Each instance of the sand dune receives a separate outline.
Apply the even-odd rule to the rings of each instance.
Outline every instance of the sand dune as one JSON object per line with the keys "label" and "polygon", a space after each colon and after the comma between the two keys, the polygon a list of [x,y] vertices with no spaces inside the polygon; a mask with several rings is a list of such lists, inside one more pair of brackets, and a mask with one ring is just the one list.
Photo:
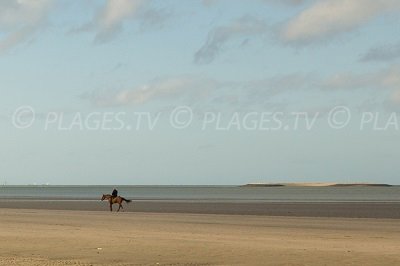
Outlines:
{"label": "sand dune", "polygon": [[303,183],[251,183],[243,185],[243,187],[278,187],[282,186],[289,187],[352,187],[356,186],[367,187],[384,187],[393,186],[389,184],[367,183],[344,183],[314,182],[310,182],[306,183],[302,182]]}

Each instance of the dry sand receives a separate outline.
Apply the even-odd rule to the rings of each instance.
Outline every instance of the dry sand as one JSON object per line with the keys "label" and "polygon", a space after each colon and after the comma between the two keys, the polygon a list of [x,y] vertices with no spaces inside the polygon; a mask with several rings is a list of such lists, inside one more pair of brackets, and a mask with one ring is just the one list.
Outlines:
{"label": "dry sand", "polygon": [[122,213],[71,211],[7,209],[0,209],[0,265],[159,265],[230,265],[234,264],[247,265],[400,265],[400,221],[395,219],[310,218],[202,214]]}

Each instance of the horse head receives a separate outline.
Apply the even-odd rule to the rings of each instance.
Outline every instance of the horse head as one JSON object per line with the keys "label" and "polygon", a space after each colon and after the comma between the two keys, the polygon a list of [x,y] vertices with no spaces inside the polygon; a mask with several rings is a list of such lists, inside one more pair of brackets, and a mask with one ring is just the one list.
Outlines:
{"label": "horse head", "polygon": [[105,196],[107,195],[103,194],[101,200],[102,201],[107,197]]}

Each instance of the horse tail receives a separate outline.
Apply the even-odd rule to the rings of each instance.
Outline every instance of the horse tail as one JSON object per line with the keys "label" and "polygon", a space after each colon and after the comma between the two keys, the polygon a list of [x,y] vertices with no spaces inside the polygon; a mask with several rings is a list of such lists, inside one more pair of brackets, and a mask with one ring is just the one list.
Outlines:
{"label": "horse tail", "polygon": [[132,200],[128,200],[122,197],[121,198],[122,200],[127,202],[128,203],[132,202],[130,201]]}

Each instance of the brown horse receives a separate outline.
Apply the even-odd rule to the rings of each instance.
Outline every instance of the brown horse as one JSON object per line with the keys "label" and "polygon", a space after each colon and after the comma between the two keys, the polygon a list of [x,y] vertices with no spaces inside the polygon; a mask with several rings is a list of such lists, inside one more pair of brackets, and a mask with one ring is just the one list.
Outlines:
{"label": "brown horse", "polygon": [[119,196],[115,197],[109,194],[103,194],[101,200],[108,200],[110,208],[111,213],[112,211],[112,205],[115,204],[119,204],[119,207],[117,211],[117,213],[120,209],[121,207],[123,210],[122,202],[123,204],[123,200],[124,201],[128,203],[132,202],[131,201]]}

